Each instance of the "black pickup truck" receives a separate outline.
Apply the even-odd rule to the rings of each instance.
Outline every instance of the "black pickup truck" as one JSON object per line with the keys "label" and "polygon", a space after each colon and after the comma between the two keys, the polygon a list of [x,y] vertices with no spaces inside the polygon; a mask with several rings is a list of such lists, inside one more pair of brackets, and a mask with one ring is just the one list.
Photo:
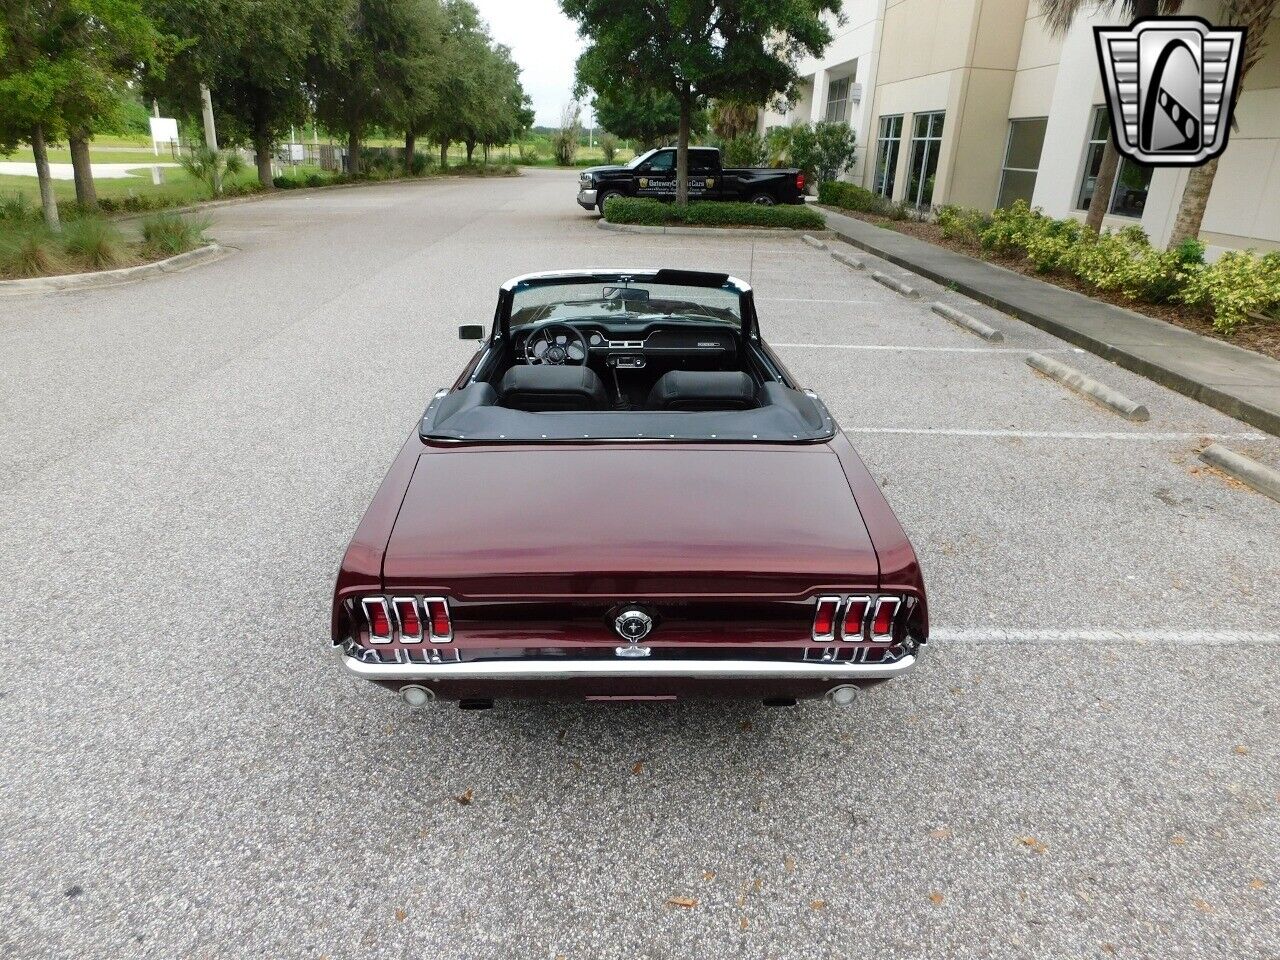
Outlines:
{"label": "black pickup truck", "polygon": [[[689,196],[691,200],[734,200],[766,205],[803,203],[804,175],[799,169],[767,168],[722,168],[718,148],[689,148]],[[580,175],[577,203],[585,209],[603,211],[604,202],[611,196],[631,196],[673,200],[676,193],[676,174],[677,152],[675,148],[659,148],[638,155],[624,166],[597,166],[584,169]]]}

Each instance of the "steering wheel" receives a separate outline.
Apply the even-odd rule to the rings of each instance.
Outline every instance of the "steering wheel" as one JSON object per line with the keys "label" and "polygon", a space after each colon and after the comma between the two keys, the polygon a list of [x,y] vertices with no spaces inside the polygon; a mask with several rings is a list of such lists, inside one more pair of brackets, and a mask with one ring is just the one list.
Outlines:
{"label": "steering wheel", "polygon": [[568,364],[584,365],[588,355],[588,344],[585,335],[575,327],[564,323],[553,322],[543,325],[529,335],[524,344],[525,362],[531,364],[563,365]]}

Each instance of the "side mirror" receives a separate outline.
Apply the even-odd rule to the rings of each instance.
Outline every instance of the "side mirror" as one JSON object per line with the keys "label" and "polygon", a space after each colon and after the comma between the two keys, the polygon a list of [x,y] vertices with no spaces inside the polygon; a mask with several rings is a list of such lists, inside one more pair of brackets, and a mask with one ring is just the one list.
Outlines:
{"label": "side mirror", "polygon": [[476,324],[469,324],[467,325],[460,325],[458,329],[459,339],[464,341],[469,340],[481,341],[485,339],[485,329],[482,325]]}

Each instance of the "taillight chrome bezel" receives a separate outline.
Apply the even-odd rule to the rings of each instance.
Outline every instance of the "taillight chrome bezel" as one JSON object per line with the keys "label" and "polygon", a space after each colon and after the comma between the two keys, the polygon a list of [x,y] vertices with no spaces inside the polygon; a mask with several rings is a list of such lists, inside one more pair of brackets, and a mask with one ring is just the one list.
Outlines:
{"label": "taillight chrome bezel", "polygon": [[[427,635],[431,643],[437,644],[450,643],[453,638],[451,612],[447,598],[439,596],[423,597],[422,609],[426,615],[424,624]],[[447,631],[442,633],[437,630],[436,618],[433,609],[434,603],[440,605],[443,609],[445,623],[448,627]]]}
{"label": "taillight chrome bezel", "polygon": [[[859,642],[864,639],[869,628],[869,615],[873,607],[870,596],[864,595],[855,595],[847,598],[844,605],[844,612],[840,619],[841,626],[840,630],[841,640],[845,642]],[[861,615],[858,619],[856,630],[850,631],[849,617],[856,605],[861,605]]]}
{"label": "taillight chrome bezel", "polygon": [[[411,644],[421,643],[424,637],[423,611],[418,606],[417,597],[393,597],[391,601],[391,608],[395,616],[395,628],[400,642]],[[412,608],[417,622],[417,631],[411,632],[406,629],[404,616],[401,611],[401,605],[406,605]]]}
{"label": "taillight chrome bezel", "polygon": [[[876,599],[874,607],[874,613],[870,620],[871,643],[886,644],[893,642],[895,628],[902,605],[901,598],[894,596],[883,596]],[[881,618],[881,611],[884,607],[889,609],[888,630],[884,632],[877,631],[876,627]]]}
{"label": "taillight chrome bezel", "polygon": [[[395,622],[387,598],[383,597],[366,597],[361,600],[362,611],[365,618],[365,623],[371,643],[376,644],[386,644],[392,642],[397,632]],[[375,631],[375,619],[372,608],[379,608],[387,625],[387,634],[380,634]]]}
{"label": "taillight chrome bezel", "polygon": [[[842,608],[841,598],[837,596],[819,596],[815,606],[811,634],[813,641],[818,642],[829,642],[833,641],[840,626],[840,619]],[[819,631],[819,620],[826,605],[831,605],[831,626],[829,631]]]}

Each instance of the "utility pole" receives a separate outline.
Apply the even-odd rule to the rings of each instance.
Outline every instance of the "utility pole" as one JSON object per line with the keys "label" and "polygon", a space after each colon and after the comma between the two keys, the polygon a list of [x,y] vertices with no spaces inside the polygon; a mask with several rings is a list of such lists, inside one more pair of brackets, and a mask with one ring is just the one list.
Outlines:
{"label": "utility pole", "polygon": [[222,190],[221,179],[221,172],[219,168],[218,146],[210,91],[206,84],[200,83],[200,90],[203,122],[206,145],[211,154],[213,185],[215,195],[220,195]]}

